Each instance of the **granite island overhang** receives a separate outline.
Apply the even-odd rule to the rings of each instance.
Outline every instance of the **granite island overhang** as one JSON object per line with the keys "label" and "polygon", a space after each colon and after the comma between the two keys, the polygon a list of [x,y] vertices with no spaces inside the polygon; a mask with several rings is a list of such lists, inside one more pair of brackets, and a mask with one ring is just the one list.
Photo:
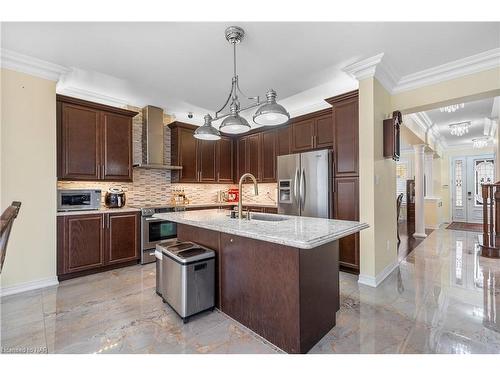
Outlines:
{"label": "granite island overhang", "polygon": [[180,241],[191,241],[213,249],[216,253],[216,306],[222,311],[288,353],[307,353],[336,323],[336,312],[340,309],[339,294],[339,267],[338,240],[369,227],[361,222],[269,214],[253,214],[260,219],[272,218],[279,221],[235,219],[230,218],[228,209],[174,212],[153,215],[177,223],[177,236]]}

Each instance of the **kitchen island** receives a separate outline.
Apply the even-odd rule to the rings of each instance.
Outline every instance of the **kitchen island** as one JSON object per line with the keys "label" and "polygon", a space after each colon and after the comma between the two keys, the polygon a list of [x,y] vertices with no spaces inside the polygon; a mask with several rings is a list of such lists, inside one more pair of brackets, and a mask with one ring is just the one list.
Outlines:
{"label": "kitchen island", "polygon": [[359,222],[270,214],[253,214],[251,220],[230,218],[227,210],[211,210],[164,213],[153,216],[178,223],[177,230],[178,240],[191,241],[213,249],[216,253],[216,305],[220,310],[288,353],[306,353],[336,324],[336,313],[339,309],[339,282],[338,239],[369,227]]}

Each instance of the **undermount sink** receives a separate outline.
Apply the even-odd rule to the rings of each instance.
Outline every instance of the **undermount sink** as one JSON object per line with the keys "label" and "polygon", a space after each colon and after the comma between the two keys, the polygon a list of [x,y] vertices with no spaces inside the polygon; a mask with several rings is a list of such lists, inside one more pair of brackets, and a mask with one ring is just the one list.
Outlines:
{"label": "undermount sink", "polygon": [[279,216],[271,215],[266,215],[253,213],[252,215],[251,213],[251,220],[255,220],[266,221],[275,222],[284,221],[288,220],[288,218]]}

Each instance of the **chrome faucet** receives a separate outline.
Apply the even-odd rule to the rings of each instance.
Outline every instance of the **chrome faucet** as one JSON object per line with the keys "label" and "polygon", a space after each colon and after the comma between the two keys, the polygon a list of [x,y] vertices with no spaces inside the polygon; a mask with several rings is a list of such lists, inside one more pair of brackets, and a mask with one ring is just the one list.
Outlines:
{"label": "chrome faucet", "polygon": [[[258,195],[258,185],[255,176],[250,173],[246,173],[241,176],[239,183],[239,187],[238,192],[239,192],[238,199],[238,218],[241,219],[243,218],[242,211],[242,184],[244,180],[248,177],[249,177],[253,180],[254,188],[254,195]],[[247,213],[249,219],[249,212],[248,214]]]}

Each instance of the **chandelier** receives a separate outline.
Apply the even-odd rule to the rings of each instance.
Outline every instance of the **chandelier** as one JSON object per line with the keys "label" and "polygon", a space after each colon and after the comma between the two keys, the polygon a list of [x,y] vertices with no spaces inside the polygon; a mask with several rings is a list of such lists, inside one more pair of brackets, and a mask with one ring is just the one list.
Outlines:
{"label": "chandelier", "polygon": [[452,135],[459,136],[463,136],[463,135],[468,133],[470,124],[470,122],[461,122],[463,123],[458,123],[449,125],[450,132]]}
{"label": "chandelier", "polygon": [[[246,132],[252,128],[244,117],[240,116],[240,112],[254,108],[259,107],[253,116],[253,122],[259,125],[270,126],[285,124],[289,120],[290,116],[284,107],[276,102],[276,91],[270,89],[266,94],[266,101],[262,102],[259,96],[248,97],[240,90],[236,68],[236,45],[241,42],[245,34],[242,28],[235,26],[230,26],[225,31],[226,40],[233,45],[233,74],[230,92],[226,101],[222,107],[216,112],[214,118],[209,114],[204,115],[204,124],[196,129],[194,137],[205,140],[217,140],[221,138],[219,130],[225,133],[234,134],[240,134]],[[242,109],[239,99],[240,94],[245,99],[253,102]],[[224,118],[218,130],[212,125],[212,122]],[[222,110],[229,108],[229,113],[222,114]]]}
{"label": "chandelier", "polygon": [[473,148],[483,148],[487,146],[489,141],[489,138],[487,137],[483,137],[481,138],[477,138],[472,140],[473,144]]}
{"label": "chandelier", "polygon": [[440,112],[442,113],[444,112],[448,113],[452,113],[458,110],[459,109],[463,109],[465,105],[464,103],[459,103],[461,104],[454,104],[440,108]]}

